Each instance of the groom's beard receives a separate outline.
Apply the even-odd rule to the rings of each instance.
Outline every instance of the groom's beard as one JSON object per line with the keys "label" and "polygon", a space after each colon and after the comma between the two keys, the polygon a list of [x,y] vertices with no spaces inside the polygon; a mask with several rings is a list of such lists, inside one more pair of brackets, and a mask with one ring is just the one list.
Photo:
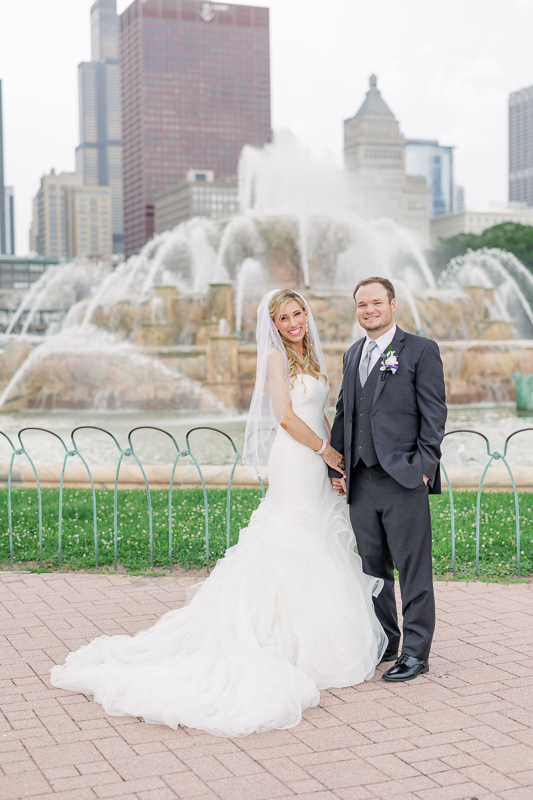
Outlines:
{"label": "groom's beard", "polygon": [[[393,326],[394,322],[394,317],[392,313],[391,313],[386,320],[382,316],[376,320],[359,320],[359,323],[364,330],[368,332],[378,332],[382,331],[385,332]],[[376,323],[374,325],[371,323]]]}

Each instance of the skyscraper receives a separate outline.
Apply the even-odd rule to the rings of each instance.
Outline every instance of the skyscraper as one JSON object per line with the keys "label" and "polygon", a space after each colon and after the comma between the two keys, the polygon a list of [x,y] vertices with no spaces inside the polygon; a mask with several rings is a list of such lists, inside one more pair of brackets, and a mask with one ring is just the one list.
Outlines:
{"label": "skyscraper", "polygon": [[113,252],[123,253],[123,200],[120,85],[119,42],[118,18],[116,12],[116,0],[96,0],[91,9],[91,53],[92,61],[80,63],[78,68],[79,88],[79,110],[80,144],[76,150],[76,171],[82,178],[83,183],[88,186],[102,185],[111,187],[113,211]]}
{"label": "skyscraper", "polygon": [[125,255],[137,252],[154,232],[154,196],[185,181],[188,169],[214,170],[218,177],[236,174],[240,151],[245,144],[260,146],[270,140],[269,9],[257,7],[185,0],[135,0],[120,17],[124,168]]}
{"label": "skyscraper", "polygon": [[451,214],[454,210],[453,147],[440,145],[436,140],[407,140],[405,148],[406,164],[406,171],[407,175],[424,177],[430,192],[429,214],[431,218],[444,214]]}
{"label": "skyscraper", "polygon": [[509,99],[509,201],[525,203],[529,206],[533,206],[533,85],[521,90],[511,93]]}
{"label": "skyscraper", "polygon": [[2,93],[2,82],[0,79],[0,254],[14,255],[15,251],[14,205],[13,188],[5,185],[4,170],[3,145],[3,116]]}
{"label": "skyscraper", "polygon": [[14,211],[14,191],[12,186],[4,186],[4,216],[5,224],[4,228],[5,236],[5,246],[4,253],[8,255],[15,255],[15,234]]}

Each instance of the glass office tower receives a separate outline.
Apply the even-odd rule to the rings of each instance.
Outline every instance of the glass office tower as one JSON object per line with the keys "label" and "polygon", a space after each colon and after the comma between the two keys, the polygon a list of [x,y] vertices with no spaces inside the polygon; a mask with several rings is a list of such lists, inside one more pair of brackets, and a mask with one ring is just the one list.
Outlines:
{"label": "glass office tower", "polygon": [[123,254],[123,203],[120,80],[119,49],[119,29],[116,11],[116,0],[96,0],[91,9],[91,51],[92,61],[80,63],[78,68],[79,86],[79,104],[80,144],[76,151],[76,171],[82,178],[85,185],[107,185],[111,188],[113,211],[113,252]]}
{"label": "glass office tower", "polygon": [[183,0],[135,0],[120,17],[121,39],[122,113],[123,134],[125,255],[137,253],[154,232],[154,196],[183,182],[189,169],[214,170],[216,177],[236,174],[240,151],[245,144],[261,146],[270,140],[269,8]]}
{"label": "glass office tower", "polygon": [[509,99],[509,202],[524,203],[533,207],[533,85],[521,90],[511,93]]}
{"label": "glass office tower", "polygon": [[408,175],[425,177],[430,193],[430,218],[454,212],[454,185],[453,162],[453,147],[439,145],[438,141],[428,140],[407,140],[405,149],[406,165],[406,171]]}

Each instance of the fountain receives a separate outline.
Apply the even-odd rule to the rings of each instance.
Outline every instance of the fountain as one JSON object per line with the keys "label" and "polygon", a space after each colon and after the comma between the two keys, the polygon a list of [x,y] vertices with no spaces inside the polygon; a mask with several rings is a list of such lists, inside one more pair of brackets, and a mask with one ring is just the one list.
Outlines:
{"label": "fountain", "polygon": [[[286,131],[263,149],[244,147],[239,168],[239,192],[242,213],[228,220],[191,219],[170,231],[154,236],[139,253],[113,270],[80,260],[49,269],[29,292],[0,338],[0,409],[41,408],[136,408],[141,409],[247,407],[255,374],[255,315],[259,298],[269,287],[290,286],[305,291],[322,335],[334,397],[340,385],[343,352],[360,332],[354,322],[353,289],[358,280],[376,273],[391,278],[398,290],[397,321],[404,330],[437,338],[442,348],[449,401],[510,400],[513,396],[512,372],[533,370],[533,278],[509,252],[490,250],[472,252],[452,261],[437,283],[413,234],[387,219],[364,222],[352,211],[346,175],[327,160],[313,157]],[[50,291],[67,283],[73,287],[77,298],[59,329],[40,337],[32,335],[32,319]]]}

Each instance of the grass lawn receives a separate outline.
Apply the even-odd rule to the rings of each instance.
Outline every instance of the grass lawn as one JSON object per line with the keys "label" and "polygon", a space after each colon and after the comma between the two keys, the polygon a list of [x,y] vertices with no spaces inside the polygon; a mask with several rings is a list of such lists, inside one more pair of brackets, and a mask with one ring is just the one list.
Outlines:
{"label": "grass lawn", "polygon": [[[480,579],[506,579],[516,576],[516,544],[514,502],[511,492],[483,494],[481,504],[480,555]],[[120,490],[118,494],[118,563],[132,573],[150,571],[148,507],[146,492],[139,490]],[[176,489],[173,493],[173,562],[187,569],[205,567],[205,539],[203,494],[201,489]],[[92,499],[90,490],[65,489],[63,496],[62,565],[65,569],[90,569],[94,567],[94,540]],[[36,489],[25,489],[12,492],[14,557],[17,567],[37,568],[39,556],[38,527],[38,498]],[[472,578],[475,574],[475,492],[457,492],[454,497],[456,517],[456,554],[457,578]],[[436,578],[449,576],[452,568],[451,549],[451,518],[448,494],[430,497],[433,525],[433,546],[434,570]],[[43,489],[43,566],[48,570],[57,569],[59,489]],[[113,530],[113,491],[96,490],[97,507],[99,567],[110,568],[114,563]],[[154,550],[154,568],[168,568],[168,491],[152,491]],[[208,490],[210,534],[211,566],[223,555],[226,538],[226,494],[225,490]],[[261,492],[255,489],[233,489],[231,501],[231,544],[236,543],[240,529],[245,527],[252,512],[260,502]],[[533,493],[521,493],[520,498],[522,576],[533,575]],[[9,568],[9,552],[7,490],[0,490],[0,565]]]}

